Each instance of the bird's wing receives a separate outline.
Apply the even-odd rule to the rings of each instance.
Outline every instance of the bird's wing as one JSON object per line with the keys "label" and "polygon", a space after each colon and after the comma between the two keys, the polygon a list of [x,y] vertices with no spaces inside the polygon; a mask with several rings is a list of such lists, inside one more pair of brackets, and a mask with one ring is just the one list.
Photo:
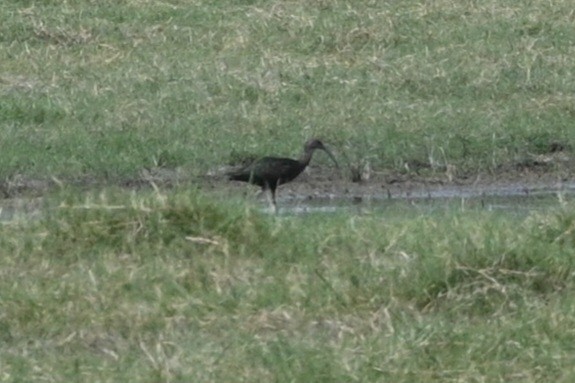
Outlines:
{"label": "bird's wing", "polygon": [[254,183],[259,185],[274,184],[279,181],[283,183],[289,181],[299,174],[302,169],[301,165],[298,161],[288,158],[268,157],[264,157],[241,169],[234,171],[228,173],[229,178],[233,180],[237,180]]}
{"label": "bird's wing", "polygon": [[280,179],[287,177],[291,173],[297,168],[299,168],[299,163],[293,159],[287,158],[268,157],[264,157],[256,162],[250,166],[251,170],[249,171],[254,171],[259,176],[263,178],[267,178],[271,179],[275,178]]}

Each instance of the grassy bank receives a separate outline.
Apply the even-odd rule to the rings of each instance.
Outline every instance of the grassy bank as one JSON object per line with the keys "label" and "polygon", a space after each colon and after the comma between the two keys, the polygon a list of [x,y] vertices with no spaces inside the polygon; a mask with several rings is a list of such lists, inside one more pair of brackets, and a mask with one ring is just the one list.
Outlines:
{"label": "grassy bank", "polygon": [[384,217],[335,215],[280,218],[262,214],[242,204],[207,198],[194,192],[139,195],[109,192],[81,196],[76,193],[52,198],[42,219],[0,226],[0,310],[2,381],[131,381],[135,382],[220,381],[388,381],[401,382],[424,381],[450,382],[475,381],[568,382],[574,377],[572,346],[574,341],[573,228],[575,221],[573,208],[521,218],[482,211],[441,211],[414,219],[401,214]]}
{"label": "grassy bank", "polygon": [[309,136],[322,136],[347,163],[397,171],[444,168],[450,164],[461,173],[493,171],[536,155],[558,150],[569,151],[575,139],[573,99],[574,80],[572,8],[570,1],[535,1],[519,6],[510,1],[465,2],[357,1],[351,5],[344,1],[236,2],[181,1],[159,2],[135,1],[82,1],[50,2],[6,0],[0,6],[0,96],[0,131],[2,135],[0,174],[5,178],[54,176],[62,180],[92,178],[102,181],[136,177],[144,167],[182,168],[189,174],[202,174],[211,168],[249,154],[294,154]]}

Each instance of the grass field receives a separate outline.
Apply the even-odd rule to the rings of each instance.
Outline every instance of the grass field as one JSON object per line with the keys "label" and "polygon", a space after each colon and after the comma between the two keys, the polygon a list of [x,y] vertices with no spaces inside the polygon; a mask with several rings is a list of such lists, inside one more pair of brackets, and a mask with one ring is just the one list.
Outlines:
{"label": "grass field", "polygon": [[574,52],[575,33],[570,1],[533,1],[520,6],[511,1],[460,2],[448,1],[356,1],[352,5],[342,1],[233,2],[183,1],[6,1],[0,5],[1,104],[0,119],[3,141],[0,170],[5,177],[23,176],[110,181],[137,176],[143,167],[181,168],[194,175],[245,154],[295,153],[310,136],[321,136],[352,164],[370,163],[372,168],[404,171],[412,163],[438,168],[453,165],[461,172],[493,171],[532,154],[544,154],[557,142],[570,149],[575,139],[573,126]]}
{"label": "grass field", "polygon": [[[265,214],[241,196],[231,199],[229,191],[206,191],[197,180],[211,170],[251,155],[298,153],[304,140],[317,135],[333,148],[344,166],[368,166],[375,172],[434,174],[452,168],[456,176],[508,174],[534,164],[560,179],[573,177],[575,36],[573,6],[569,1],[365,1],[177,1],[3,0],[0,5],[0,191],[11,197],[14,184],[48,180],[59,187],[43,190],[39,216],[0,223],[0,382],[187,382],[571,382],[575,377],[575,288],[574,283],[575,209],[567,195],[559,206],[521,217],[474,209],[411,213],[388,211],[386,215],[347,212],[278,217]],[[156,169],[188,178],[172,188],[130,190],[125,186]]]}
{"label": "grass field", "polygon": [[1,381],[131,381],[135,382],[230,381],[314,381],[337,382],[364,381],[511,382],[569,382],[574,378],[575,306],[573,276],[575,211],[572,206],[522,218],[477,210],[448,210],[414,218],[401,213],[386,216],[334,214],[279,218],[262,214],[242,203],[209,198],[195,192],[137,195],[109,191],[81,196],[75,193],[50,198],[42,219],[2,225],[0,241]]}

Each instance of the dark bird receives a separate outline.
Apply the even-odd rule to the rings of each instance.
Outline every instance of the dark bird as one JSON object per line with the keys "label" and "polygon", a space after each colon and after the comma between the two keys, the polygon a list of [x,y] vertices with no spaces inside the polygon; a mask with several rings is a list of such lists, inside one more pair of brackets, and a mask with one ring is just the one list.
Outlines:
{"label": "dark bird", "polygon": [[260,186],[263,192],[269,189],[271,194],[271,202],[274,210],[277,210],[276,199],[276,190],[279,185],[287,183],[296,178],[308,165],[313,155],[314,150],[319,149],[325,151],[335,163],[338,168],[339,166],[334,156],[324,145],[319,139],[312,139],[306,142],[303,155],[297,160],[288,158],[268,157],[264,157],[239,170],[232,171],[227,174],[230,180],[234,180],[246,182]]}

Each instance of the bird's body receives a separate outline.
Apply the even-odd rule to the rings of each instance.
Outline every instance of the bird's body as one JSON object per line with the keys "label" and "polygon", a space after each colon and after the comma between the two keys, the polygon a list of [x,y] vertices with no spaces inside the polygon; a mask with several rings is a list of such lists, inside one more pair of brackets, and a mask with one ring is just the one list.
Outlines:
{"label": "bird's body", "polygon": [[257,185],[265,189],[275,189],[280,185],[291,181],[297,177],[305,168],[307,164],[289,158],[267,157],[263,157],[237,172],[233,172],[229,174],[230,180],[234,180],[246,182]]}
{"label": "bird's body", "polygon": [[288,158],[272,157],[264,157],[241,169],[228,173],[229,179],[246,182],[260,186],[264,191],[269,189],[271,193],[273,207],[276,208],[276,204],[275,193],[278,186],[291,181],[297,177],[308,165],[311,160],[314,150],[319,149],[326,151],[337,166],[337,162],[329,150],[324,146],[322,142],[316,139],[312,139],[307,142],[304,147],[304,152],[300,159],[296,160]]}

